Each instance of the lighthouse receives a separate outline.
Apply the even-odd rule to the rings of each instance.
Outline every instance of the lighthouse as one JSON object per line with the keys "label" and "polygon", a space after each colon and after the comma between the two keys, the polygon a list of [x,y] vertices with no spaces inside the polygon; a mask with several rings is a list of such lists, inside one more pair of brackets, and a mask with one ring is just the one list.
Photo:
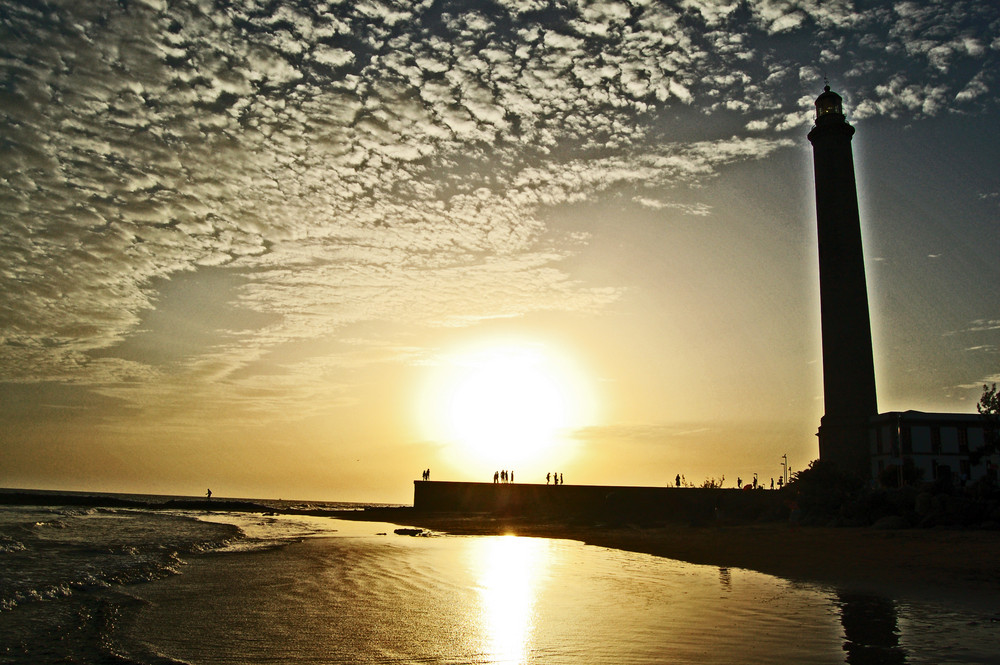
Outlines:
{"label": "lighthouse", "polygon": [[840,96],[826,86],[815,102],[816,111],[815,124],[807,136],[813,148],[819,259],[824,399],[824,412],[818,432],[820,459],[834,463],[844,470],[857,473],[866,478],[872,475],[869,435],[872,417],[877,415],[877,407],[871,331],[857,194],[851,142],[856,129],[846,121]]}

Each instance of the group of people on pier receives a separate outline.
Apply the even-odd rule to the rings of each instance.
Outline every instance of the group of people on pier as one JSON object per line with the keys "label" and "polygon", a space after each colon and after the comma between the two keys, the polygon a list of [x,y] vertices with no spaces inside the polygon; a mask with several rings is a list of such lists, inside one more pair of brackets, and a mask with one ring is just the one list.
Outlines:
{"label": "group of people on pier", "polygon": [[[502,470],[500,471],[496,471],[493,476],[493,483],[514,483],[514,474],[513,470]],[[550,472],[546,474],[546,484],[563,484],[563,474]]]}
{"label": "group of people on pier", "polygon": [[[514,483],[514,470],[501,470],[494,472],[493,483]],[[737,478],[737,488],[744,489],[764,489],[764,483],[758,483],[757,474],[754,474],[752,481],[744,485],[742,478]],[[545,475],[546,485],[551,484],[559,485],[564,484],[563,473],[551,472]],[[686,478],[678,473],[674,480],[674,484],[677,488],[684,486],[694,486],[687,483]],[[430,480],[430,468],[422,471],[422,480],[426,481]],[[783,478],[779,477],[777,481],[777,488],[781,489],[784,484]],[[775,489],[775,480],[771,477],[770,486],[771,491]],[[207,490],[207,496],[211,498],[211,490]],[[720,481],[717,487],[722,486]]]}
{"label": "group of people on pier", "polygon": [[514,483],[514,474],[513,470],[503,470],[501,471],[497,471],[494,473],[493,482],[496,483]]}
{"label": "group of people on pier", "polygon": [[[764,483],[758,481],[758,475],[755,473],[751,482],[744,484],[741,477],[737,477],[737,488],[742,489],[750,489],[754,490],[759,489],[764,489]],[[784,485],[784,481],[783,477],[779,477],[777,481],[777,489],[781,489]],[[770,489],[775,490],[775,480],[772,476],[770,480]]]}

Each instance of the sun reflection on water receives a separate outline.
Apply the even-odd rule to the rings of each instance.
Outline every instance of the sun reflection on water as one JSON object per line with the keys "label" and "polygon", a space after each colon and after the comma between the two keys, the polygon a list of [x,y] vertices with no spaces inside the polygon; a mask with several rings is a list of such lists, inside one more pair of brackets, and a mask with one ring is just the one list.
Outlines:
{"label": "sun reflection on water", "polygon": [[544,571],[549,562],[549,543],[542,539],[504,536],[482,539],[472,551],[473,565],[478,572],[477,584],[480,600],[481,644],[487,663],[522,664],[528,662],[535,625],[535,605]]}

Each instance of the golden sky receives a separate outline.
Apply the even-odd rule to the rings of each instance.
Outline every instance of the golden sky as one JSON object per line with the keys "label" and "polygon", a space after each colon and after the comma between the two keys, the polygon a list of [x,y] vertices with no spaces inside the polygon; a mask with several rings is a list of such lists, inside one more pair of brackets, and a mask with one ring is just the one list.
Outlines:
{"label": "golden sky", "polygon": [[854,138],[872,317],[880,410],[973,411],[983,383],[999,379],[1000,284],[998,82],[1000,9],[979,2],[613,1],[235,3],[72,2],[6,8],[0,27],[0,126],[4,156],[0,163],[0,486],[235,496],[407,502],[422,468],[438,479],[490,481],[495,470],[512,468],[518,481],[539,482],[556,470],[573,483],[661,485],[674,479],[777,477],[785,453],[794,472],[814,458],[822,403],[817,274],[809,129],[825,76],[843,97]]}

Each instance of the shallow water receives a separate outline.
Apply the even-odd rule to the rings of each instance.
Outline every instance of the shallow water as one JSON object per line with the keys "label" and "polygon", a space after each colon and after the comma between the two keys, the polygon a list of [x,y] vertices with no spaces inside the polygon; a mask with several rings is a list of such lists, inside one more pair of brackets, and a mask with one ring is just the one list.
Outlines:
{"label": "shallow water", "polygon": [[842,594],[822,587],[792,583],[751,571],[698,566],[661,558],[593,547],[570,541],[507,537],[456,537],[416,538],[393,535],[388,525],[335,522],[340,531],[331,538],[311,538],[281,549],[236,556],[204,557],[188,566],[181,576],[133,589],[144,606],[121,634],[126,645],[141,641],[155,654],[190,663],[664,663],[1000,663],[995,623],[964,610],[911,605],[871,596]]}
{"label": "shallow water", "polygon": [[[204,517],[224,524],[196,521],[189,516],[114,510],[91,516],[21,509],[21,527],[49,538],[2,541],[25,567],[25,552],[54,546],[93,552],[98,565],[115,570],[143,555],[152,560],[145,575],[126,575],[104,582],[67,583],[64,591],[24,595],[27,588],[62,588],[52,580],[84,561],[81,555],[65,566],[12,576],[0,572],[5,596],[12,588],[22,596],[0,613],[1,662],[186,663],[193,665],[221,663],[790,663],[1000,663],[1000,625],[980,611],[953,605],[907,602],[794,583],[750,571],[702,566],[560,540],[507,537],[412,537],[393,534],[391,525],[317,518],[216,515]],[[62,520],[54,538],[41,524]],[[96,535],[102,526],[111,529],[110,539]],[[109,565],[105,549],[121,560]]]}

